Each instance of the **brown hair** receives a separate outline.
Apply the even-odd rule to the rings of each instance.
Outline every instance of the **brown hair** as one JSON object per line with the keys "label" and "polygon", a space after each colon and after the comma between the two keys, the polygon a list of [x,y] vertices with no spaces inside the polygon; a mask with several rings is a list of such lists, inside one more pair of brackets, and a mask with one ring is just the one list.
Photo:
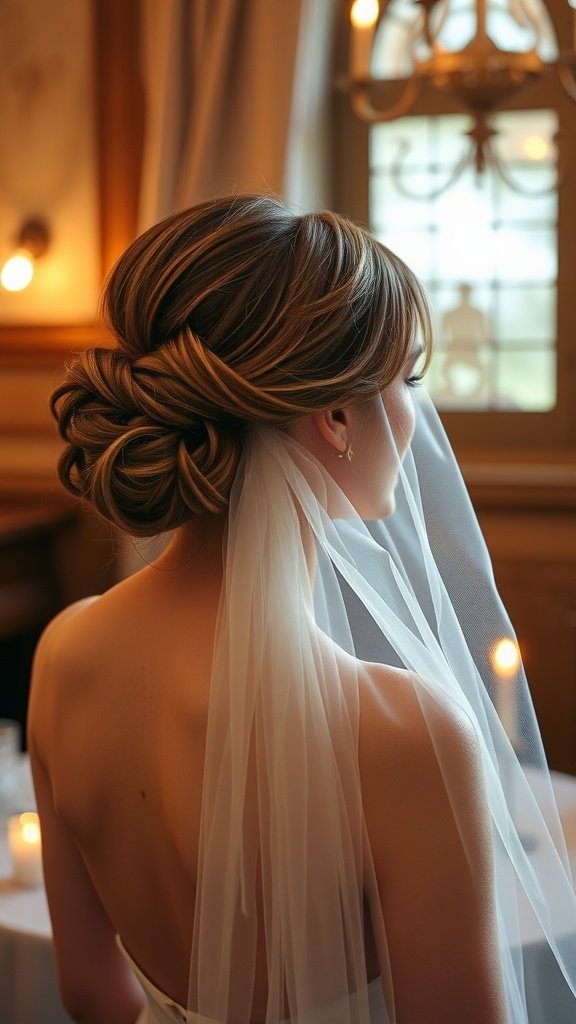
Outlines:
{"label": "brown hair", "polygon": [[362,401],[382,390],[400,371],[419,326],[427,352],[430,344],[430,318],[425,295],[409,268],[361,227],[331,212],[294,215],[281,200],[267,196],[235,196],[215,199],[173,215],[146,231],[129,246],[110,274],[103,295],[103,317],[118,341],[117,349],[95,348],[82,353],[68,369],[66,381],[52,395],[51,407],[67,445],[58,464],[59,478],[70,491],[91,500],[100,514],[131,534],[148,536],[173,528],[198,514],[224,512],[241,454],[244,425],[256,421],[280,425],[312,412]]}

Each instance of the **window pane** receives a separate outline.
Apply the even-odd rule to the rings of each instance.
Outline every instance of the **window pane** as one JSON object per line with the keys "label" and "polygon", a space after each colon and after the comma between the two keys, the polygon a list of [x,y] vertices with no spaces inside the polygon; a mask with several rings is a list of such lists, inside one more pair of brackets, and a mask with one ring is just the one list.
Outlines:
{"label": "window pane", "polygon": [[557,267],[556,232],[552,227],[542,228],[529,227],[503,228],[497,232],[496,259],[496,273],[500,281],[510,280],[531,281],[550,281],[555,279]]}
{"label": "window pane", "polygon": [[556,403],[555,358],[553,351],[544,351],[537,352],[501,352],[496,354],[495,366],[497,378],[496,390],[497,394],[497,406],[502,409],[511,409],[517,411],[544,411],[552,409]]}
{"label": "window pane", "polygon": [[461,115],[452,115],[448,118],[443,117],[431,118],[426,118],[432,125],[437,147],[436,158],[451,170],[470,147],[471,143],[466,134],[470,127],[470,119],[466,114]]}
{"label": "window pane", "polygon": [[554,180],[555,170],[547,167],[532,166],[522,168],[510,167],[510,174],[516,186],[532,194],[526,195],[518,192],[498,177],[494,177],[494,194],[493,198],[494,212],[501,223],[524,223],[528,220],[532,223],[554,223],[557,205],[557,190],[549,190],[550,182]]}
{"label": "window pane", "polygon": [[[459,279],[459,283],[447,286],[444,282],[427,291],[430,296],[439,321],[437,326],[438,334],[437,343],[442,344],[441,320],[445,314],[461,305],[464,297],[475,308],[479,309],[486,317],[491,318],[494,310],[494,291],[490,282],[486,285],[476,284],[472,285]],[[469,289],[467,295],[463,296],[462,289]]]}
{"label": "window pane", "polygon": [[519,286],[500,289],[495,299],[494,340],[500,345],[508,349],[531,343],[537,342],[539,347],[554,347],[554,333],[550,327],[556,322],[556,286],[530,287]]}
{"label": "window pane", "polygon": [[553,161],[553,153],[551,149],[542,155],[532,157],[530,146],[526,147],[526,139],[536,136],[546,140],[551,146],[554,135],[557,129],[557,119],[555,113],[549,110],[526,110],[522,111],[504,111],[498,114],[496,143],[500,157],[504,160],[528,161],[534,164],[539,163],[543,160]]}
{"label": "window pane", "polygon": [[[374,175],[372,186],[372,191],[374,212],[373,227],[375,231],[379,229],[380,223],[376,220],[376,216],[384,216],[383,225],[426,228],[434,225],[433,208],[427,203],[416,202],[402,194],[390,172]],[[429,187],[430,177],[426,170],[419,172],[408,173],[403,177],[411,190],[418,191]]]}
{"label": "window pane", "polygon": [[392,227],[390,230],[376,231],[377,237],[387,246],[400,256],[411,268],[422,281],[429,280],[432,274],[434,265],[433,234],[424,230],[420,231],[397,229]]}
{"label": "window pane", "polygon": [[459,229],[450,234],[443,232],[439,234],[437,242],[437,272],[443,280],[458,281],[462,278],[476,282],[484,282],[492,280],[495,270],[495,262],[497,235],[490,227],[476,229],[471,237],[470,231],[465,230],[465,222],[461,222]]}
{"label": "window pane", "polygon": [[373,171],[383,168],[389,168],[396,160],[400,143],[404,143],[409,146],[406,164],[410,166],[422,167],[428,165],[430,156],[430,118],[424,117],[413,117],[386,124],[375,125],[370,132],[370,164]]}
{"label": "window pane", "polygon": [[437,406],[446,409],[463,410],[484,409],[490,406],[493,393],[492,366],[491,352],[486,345],[475,348],[448,348],[444,342],[442,347],[438,346],[431,363],[426,379],[426,385]]}
{"label": "window pane", "polygon": [[[480,177],[468,166],[453,184],[448,183],[462,150],[462,131],[468,123],[461,115],[406,118],[372,128],[372,154],[386,170],[372,170],[370,200],[372,225],[383,242],[398,253],[412,267],[429,292],[436,323],[437,344],[428,379],[428,387],[439,408],[543,410],[552,408],[556,397],[556,358],[557,194],[549,187],[555,173],[553,148],[549,144],[558,125],[554,111],[509,112],[494,117],[505,174],[529,191],[542,190],[541,196],[519,194],[491,167]],[[400,163],[393,154],[398,138],[410,138],[412,145]],[[405,195],[416,192],[418,199]]]}

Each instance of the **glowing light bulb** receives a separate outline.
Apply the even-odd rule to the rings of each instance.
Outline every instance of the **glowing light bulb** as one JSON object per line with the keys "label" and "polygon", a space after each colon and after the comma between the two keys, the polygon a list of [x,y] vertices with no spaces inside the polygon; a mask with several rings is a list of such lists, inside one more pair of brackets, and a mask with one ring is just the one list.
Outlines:
{"label": "glowing light bulb", "polygon": [[0,282],[3,288],[9,291],[20,291],[27,287],[30,283],[34,275],[34,267],[32,258],[24,253],[18,253],[8,259],[4,265],[0,273]]}
{"label": "glowing light bulb", "polygon": [[379,12],[379,5],[378,0],[355,0],[350,11],[350,16],[352,28],[350,42],[350,74],[352,79],[363,80],[369,78],[370,73],[372,49]]}
{"label": "glowing light bulb", "polygon": [[495,669],[500,675],[509,675],[517,671],[520,664],[520,652],[517,644],[512,640],[508,638],[504,638],[497,643],[494,648],[492,654],[492,662]]}
{"label": "glowing light bulb", "polygon": [[378,0],[355,0],[350,11],[350,19],[353,26],[357,28],[367,28],[372,26],[376,23],[379,13],[379,4]]}
{"label": "glowing light bulb", "polygon": [[523,151],[528,158],[535,161],[543,160],[549,154],[549,144],[545,139],[537,135],[529,135],[523,140],[522,147]]}

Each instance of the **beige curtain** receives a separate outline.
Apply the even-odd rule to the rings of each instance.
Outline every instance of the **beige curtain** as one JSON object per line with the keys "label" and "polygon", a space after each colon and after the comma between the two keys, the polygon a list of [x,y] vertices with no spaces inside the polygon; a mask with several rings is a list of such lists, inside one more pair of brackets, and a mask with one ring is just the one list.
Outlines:
{"label": "beige curtain", "polygon": [[[146,131],[141,185],[140,226],[142,230],[168,214],[210,196],[237,191],[269,191],[283,195],[294,207],[302,210],[330,206],[330,188],[327,109],[332,86],[330,68],[333,39],[339,0],[142,0],[142,67],[146,97]],[[167,537],[143,541],[138,539],[121,546],[118,569],[120,579],[154,560],[165,546]]]}
{"label": "beige curtain", "polygon": [[326,112],[330,86],[330,57],[339,0],[142,0],[142,63],[147,109],[147,122],[141,189],[140,224],[143,228],[169,213],[213,195],[234,191],[272,191],[305,209],[330,204]]}

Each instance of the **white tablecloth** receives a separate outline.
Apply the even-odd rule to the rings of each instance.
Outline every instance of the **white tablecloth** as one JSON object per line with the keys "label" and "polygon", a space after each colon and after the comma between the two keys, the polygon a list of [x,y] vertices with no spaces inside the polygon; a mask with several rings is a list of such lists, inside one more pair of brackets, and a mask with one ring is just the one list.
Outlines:
{"label": "white tablecloth", "polygon": [[[0,840],[0,1024],[70,1024],[70,1019],[63,1009],[59,996],[53,952],[51,927],[44,889],[25,889],[12,882],[5,827],[3,824]],[[35,804],[27,759],[22,758],[18,771],[16,806],[20,810],[32,810]]]}
{"label": "white tablecloth", "polygon": [[[61,1007],[58,993],[51,938],[51,929],[44,889],[20,889],[11,880],[7,844],[4,829],[0,841],[0,1024],[69,1024],[70,1020]],[[538,942],[538,924],[527,912],[521,920],[530,1016],[530,1024],[576,1024],[572,997],[567,997],[565,1014],[558,1008],[553,1021],[547,1007],[547,993],[554,992],[556,999],[566,985],[555,962]],[[576,878],[576,778],[553,772],[553,784],[570,854],[573,877]],[[23,759],[20,767],[19,788],[21,809],[33,809],[34,803],[29,777],[28,763]],[[576,923],[566,919],[566,932],[574,931]],[[537,849],[531,856],[538,857]]]}
{"label": "white tablecloth", "polygon": [[[530,1024],[576,1024],[576,1017],[574,1009],[574,999],[549,948],[540,942],[541,930],[533,911],[520,903],[520,931],[522,938],[525,982]],[[552,782],[567,845],[573,879],[576,879],[576,778],[558,773],[552,773]],[[564,936],[572,936],[576,929],[576,923],[569,908],[565,908],[564,918],[560,922],[561,933],[557,937],[561,943]],[[542,860],[542,852],[536,848],[529,853],[532,865]],[[522,814],[520,809],[516,819],[521,831]],[[549,1008],[552,994],[554,1011]],[[537,792],[537,775],[533,786]]]}

